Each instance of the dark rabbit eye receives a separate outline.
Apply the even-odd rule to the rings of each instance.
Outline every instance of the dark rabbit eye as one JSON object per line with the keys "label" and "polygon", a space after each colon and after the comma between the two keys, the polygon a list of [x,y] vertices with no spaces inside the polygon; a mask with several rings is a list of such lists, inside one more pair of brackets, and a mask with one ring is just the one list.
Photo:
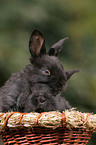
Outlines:
{"label": "dark rabbit eye", "polygon": [[44,74],[46,75],[50,75],[50,71],[48,70],[44,70]]}

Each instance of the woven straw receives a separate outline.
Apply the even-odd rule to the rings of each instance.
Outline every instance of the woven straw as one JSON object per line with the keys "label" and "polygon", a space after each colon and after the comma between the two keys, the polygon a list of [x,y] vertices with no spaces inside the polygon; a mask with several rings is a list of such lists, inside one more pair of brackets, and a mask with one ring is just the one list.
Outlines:
{"label": "woven straw", "polygon": [[72,144],[76,145],[80,144],[81,145],[86,145],[91,136],[92,132],[96,132],[96,114],[82,113],[78,111],[72,110],[66,110],[65,112],[61,113],[57,111],[48,112],[40,113],[42,114],[36,113],[24,113],[16,112],[0,113],[0,133],[5,145],[17,145],[19,144],[24,145],[28,145],[32,144],[39,145],[45,144],[46,145],[50,144],[51,145],[57,145],[59,144],[68,145]]}

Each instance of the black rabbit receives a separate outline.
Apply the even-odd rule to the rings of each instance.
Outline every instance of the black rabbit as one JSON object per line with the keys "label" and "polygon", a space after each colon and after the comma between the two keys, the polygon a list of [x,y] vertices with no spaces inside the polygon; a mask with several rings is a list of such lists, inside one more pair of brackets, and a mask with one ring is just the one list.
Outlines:
{"label": "black rabbit", "polygon": [[0,88],[0,111],[3,112],[12,111],[16,111],[17,109],[17,101],[20,100],[22,111],[23,112],[24,112],[23,108],[26,102],[27,98],[31,95],[32,95],[32,90],[30,89],[35,87],[33,86],[39,83],[40,84],[44,84],[44,85],[49,87],[51,92],[52,96],[56,96],[58,94],[64,89],[66,88],[67,82],[71,75],[79,71],[77,70],[65,71],[63,67],[59,61],[57,57],[63,46],[62,46],[64,42],[65,42],[67,38],[62,39],[51,47],[48,53],[46,51],[45,44],[45,40],[41,32],[35,29],[31,35],[29,42],[29,48],[31,55],[30,62],[32,62],[28,65],[27,65],[25,69],[15,74],[13,74],[5,84],[4,86]]}
{"label": "black rabbit", "polygon": [[47,86],[43,84],[36,84],[32,89],[32,93],[27,99],[24,106],[23,106],[22,102],[21,104],[23,98],[19,97],[21,98],[17,99],[17,111],[22,112],[22,107],[23,109],[23,111],[26,112],[33,112],[31,111],[42,113],[40,112],[56,111],[56,110],[60,111],[60,112],[65,110],[66,109],[72,108],[71,107],[68,102],[69,101],[67,101],[63,98],[59,95],[61,94],[56,95],[55,97],[53,96],[52,95],[50,91],[50,88]]}

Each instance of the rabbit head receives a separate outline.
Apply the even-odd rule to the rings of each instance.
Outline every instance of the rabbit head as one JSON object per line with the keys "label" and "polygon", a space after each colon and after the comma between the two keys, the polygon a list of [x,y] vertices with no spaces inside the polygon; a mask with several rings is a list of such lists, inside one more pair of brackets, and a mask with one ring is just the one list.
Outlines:
{"label": "rabbit head", "polygon": [[29,82],[32,85],[39,83],[44,84],[49,86],[51,91],[53,95],[55,95],[62,91],[62,90],[66,88],[67,82],[70,77],[76,72],[78,72],[78,70],[65,71],[62,65],[58,59],[57,57],[60,51],[62,50],[63,44],[68,38],[65,38],[61,40],[55,44],[50,48],[48,53],[46,52],[45,41],[44,37],[40,31],[36,30],[35,29],[31,35],[29,42],[29,50],[31,54],[31,59],[30,57],[31,64],[27,66],[27,70],[26,68],[27,74],[27,78]]}
{"label": "rabbit head", "polygon": [[[27,99],[24,106],[24,110],[23,111],[26,112],[33,112],[31,111],[42,113],[40,112],[53,111],[57,111],[57,110],[61,112],[65,110],[65,109],[69,109],[72,107],[69,104],[69,103],[65,98],[60,96],[60,94],[59,94],[54,97],[50,91],[50,88],[47,86],[43,84],[36,84],[32,89],[31,87],[32,93]],[[18,112],[19,111],[22,111],[20,110],[19,110],[20,108],[18,105]]]}
{"label": "rabbit head", "polygon": [[40,112],[53,111],[57,110],[55,99],[55,97],[53,97],[50,91],[50,88],[49,88],[43,84],[44,85],[38,84],[36,84],[32,89],[32,94],[27,98],[24,109],[24,112],[33,112],[31,111],[42,113]]}

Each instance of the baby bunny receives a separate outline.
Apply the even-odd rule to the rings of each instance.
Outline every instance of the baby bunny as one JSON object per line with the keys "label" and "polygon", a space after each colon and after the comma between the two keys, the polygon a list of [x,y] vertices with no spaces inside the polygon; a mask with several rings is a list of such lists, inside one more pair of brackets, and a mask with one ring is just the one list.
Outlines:
{"label": "baby bunny", "polygon": [[57,110],[61,112],[65,110],[66,109],[72,108],[71,107],[67,101],[63,98],[59,95],[61,94],[56,95],[55,97],[53,96],[52,95],[50,91],[50,88],[47,86],[40,84],[36,84],[32,90],[32,94],[28,97],[24,105],[24,107],[22,103],[19,103],[23,101],[21,100],[22,101],[18,100],[17,101],[17,111],[22,112],[32,112],[32,111],[40,113],[43,112],[53,111],[57,111]]}
{"label": "baby bunny", "polygon": [[48,53],[46,52],[45,41],[44,37],[40,31],[36,30],[35,29],[31,35],[29,42],[29,49],[31,56],[30,60],[30,64],[27,65],[24,70],[21,70],[20,72],[13,74],[5,84],[5,85],[0,88],[0,111],[2,112],[13,111],[17,111],[17,103],[19,99],[21,104],[21,109],[25,104],[30,95],[33,95],[32,92],[31,88],[34,88],[34,85],[39,84],[43,84],[49,88],[52,95],[52,96],[56,96],[58,94],[62,92],[62,90],[66,88],[67,82],[70,77],[76,72],[78,72],[78,70],[65,71],[63,67],[59,61],[57,57],[60,51],[62,50],[63,44],[66,40],[68,38],[65,38],[61,40],[55,44],[50,48]]}

